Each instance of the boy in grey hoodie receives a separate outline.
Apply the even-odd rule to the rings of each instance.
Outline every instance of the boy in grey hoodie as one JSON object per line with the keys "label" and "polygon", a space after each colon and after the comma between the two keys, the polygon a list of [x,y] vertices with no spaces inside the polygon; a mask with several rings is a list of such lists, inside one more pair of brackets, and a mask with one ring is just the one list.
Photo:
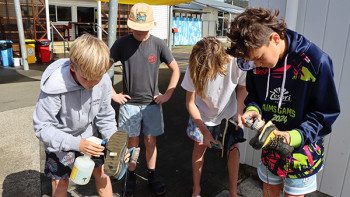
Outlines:
{"label": "boy in grey hoodie", "polygon": [[75,153],[80,152],[94,156],[95,166],[93,173],[96,181],[96,187],[100,196],[113,196],[110,178],[104,172],[104,159],[103,155],[104,147],[85,139],[92,136],[102,138],[106,143],[109,139],[117,130],[115,118],[115,112],[111,105],[112,87],[111,81],[106,73],[109,68],[109,49],[102,41],[90,35],[83,35],[74,41],[69,54],[70,58],[58,60],[48,66],[43,75],[41,81],[41,92],[34,111],[33,118],[34,127],[36,136],[44,143],[46,154],[45,175],[52,179],[52,196],[66,196],[69,182],[69,178],[75,157]]}

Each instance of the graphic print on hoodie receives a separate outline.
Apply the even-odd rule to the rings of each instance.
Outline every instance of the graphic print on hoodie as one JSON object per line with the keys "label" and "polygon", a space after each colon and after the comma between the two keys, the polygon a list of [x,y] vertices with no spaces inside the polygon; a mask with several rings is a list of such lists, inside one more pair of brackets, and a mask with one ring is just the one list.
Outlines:
{"label": "graphic print on hoodie", "polygon": [[286,55],[279,61],[275,67],[269,70],[268,68],[256,68],[248,72],[246,81],[248,94],[245,103],[247,107],[254,106],[258,108],[262,116],[266,121],[271,120],[280,131],[286,131],[297,130],[301,135],[302,141],[300,147],[295,149],[291,157],[286,160],[281,160],[279,155],[266,150],[262,150],[262,161],[274,174],[282,177],[295,178],[301,178],[310,176],[318,172],[323,167],[324,149],[324,144],[323,137],[331,132],[331,126],[338,116],[340,112],[340,108],[337,94],[333,78],[333,66],[332,61],[328,55],[304,37],[288,29],[286,36],[288,43],[288,47]]}

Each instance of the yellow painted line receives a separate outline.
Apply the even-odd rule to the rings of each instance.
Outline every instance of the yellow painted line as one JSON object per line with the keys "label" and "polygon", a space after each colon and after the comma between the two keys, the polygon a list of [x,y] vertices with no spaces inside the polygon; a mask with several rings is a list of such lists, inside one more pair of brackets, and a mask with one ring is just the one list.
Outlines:
{"label": "yellow painted line", "polygon": [[189,63],[185,62],[178,62],[178,65],[187,65]]}
{"label": "yellow painted line", "polygon": [[[181,66],[185,66],[186,65],[187,67],[188,63],[184,62],[178,62],[178,65]],[[168,68],[168,66],[163,64],[161,64],[159,68]]]}

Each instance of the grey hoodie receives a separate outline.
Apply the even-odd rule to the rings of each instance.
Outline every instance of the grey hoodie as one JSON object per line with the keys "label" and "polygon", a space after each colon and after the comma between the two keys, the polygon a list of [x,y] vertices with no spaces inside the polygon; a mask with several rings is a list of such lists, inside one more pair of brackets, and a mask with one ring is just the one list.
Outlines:
{"label": "grey hoodie", "polygon": [[41,81],[41,92],[34,111],[33,118],[34,129],[36,135],[44,144],[46,150],[50,152],[73,151],[79,151],[80,140],[87,137],[96,136],[100,133],[103,140],[107,142],[113,133],[117,131],[115,116],[115,112],[111,105],[112,85],[109,77],[106,73],[100,82],[91,90],[87,90],[83,87],[75,82],[70,72],[69,59],[62,59],[50,64],[43,74]]}

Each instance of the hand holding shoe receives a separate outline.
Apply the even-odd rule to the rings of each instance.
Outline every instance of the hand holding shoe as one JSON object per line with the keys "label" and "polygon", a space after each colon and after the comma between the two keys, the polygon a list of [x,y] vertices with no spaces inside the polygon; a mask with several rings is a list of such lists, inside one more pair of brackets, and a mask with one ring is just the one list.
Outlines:
{"label": "hand holding shoe", "polygon": [[287,132],[276,130],[275,129],[274,134],[277,136],[283,136],[285,138],[284,141],[286,144],[290,144],[290,139],[291,141],[290,137],[291,138],[289,133]]}

